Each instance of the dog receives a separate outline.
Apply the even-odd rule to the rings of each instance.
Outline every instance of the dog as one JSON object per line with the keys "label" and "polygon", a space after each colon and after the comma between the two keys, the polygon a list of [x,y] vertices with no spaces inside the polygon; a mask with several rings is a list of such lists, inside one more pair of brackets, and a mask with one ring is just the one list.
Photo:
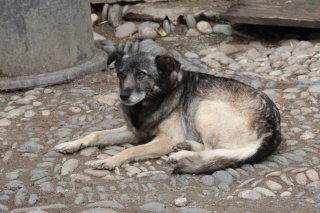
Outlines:
{"label": "dog", "polygon": [[130,54],[116,50],[109,57],[107,62],[108,66],[115,61],[115,66],[120,85],[120,95],[122,112],[126,122],[124,126],[116,129],[94,132],[82,138],[55,146],[55,150],[62,153],[72,153],[86,147],[95,146],[117,145],[127,143],[143,143],[121,151],[116,155],[106,159],[95,161],[90,165],[94,168],[112,170],[125,162],[129,162],[155,158],[172,153],[168,159],[168,163],[174,166],[173,173],[207,174],[219,170],[238,167],[244,164],[254,164],[262,160],[273,152],[279,145],[281,141],[280,114],[276,106],[267,95],[249,86],[235,80],[202,73],[184,71],[177,60],[169,55],[154,56],[148,53],[141,52]]}

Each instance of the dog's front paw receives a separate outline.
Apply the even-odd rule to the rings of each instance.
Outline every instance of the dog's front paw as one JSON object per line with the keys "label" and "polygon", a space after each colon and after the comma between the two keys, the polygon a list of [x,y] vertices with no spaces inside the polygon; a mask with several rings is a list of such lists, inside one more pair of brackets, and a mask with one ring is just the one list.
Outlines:
{"label": "dog's front paw", "polygon": [[62,143],[58,145],[56,145],[53,149],[57,152],[63,153],[64,154],[73,153],[77,151],[81,148],[81,147],[82,146],[77,143],[73,141],[70,142]]}
{"label": "dog's front paw", "polygon": [[111,158],[107,158],[109,159],[98,160],[91,163],[90,166],[96,169],[103,170],[103,169],[111,171],[115,169],[115,168],[119,166],[118,164],[117,166],[117,164],[113,162]]}
{"label": "dog's front paw", "polygon": [[173,149],[176,153],[177,152],[184,150],[186,150],[191,151],[192,147],[191,147],[190,143],[186,142],[182,142],[178,143],[175,147],[174,145]]}
{"label": "dog's front paw", "polygon": [[181,153],[180,152],[176,152],[178,153],[171,154],[168,159],[167,162],[172,165],[174,165],[178,164],[179,161],[181,157]]}

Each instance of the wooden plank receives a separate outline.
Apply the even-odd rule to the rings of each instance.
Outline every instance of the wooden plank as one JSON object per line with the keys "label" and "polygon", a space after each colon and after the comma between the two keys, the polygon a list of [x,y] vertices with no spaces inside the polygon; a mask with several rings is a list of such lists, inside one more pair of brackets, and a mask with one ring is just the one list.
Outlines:
{"label": "wooden plank", "polygon": [[239,0],[231,5],[229,9],[224,13],[219,16],[223,19],[238,23],[242,23],[263,25],[280,26],[302,27],[315,28],[320,28],[320,0],[252,0]]}

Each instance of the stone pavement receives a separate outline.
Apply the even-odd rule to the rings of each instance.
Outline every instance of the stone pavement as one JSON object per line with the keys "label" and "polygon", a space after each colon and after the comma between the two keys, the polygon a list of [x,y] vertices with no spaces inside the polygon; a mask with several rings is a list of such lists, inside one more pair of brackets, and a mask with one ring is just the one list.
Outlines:
{"label": "stone pavement", "polygon": [[169,50],[149,39],[135,45],[135,49],[161,54],[170,52],[182,63],[182,67],[187,70],[210,73],[219,76],[234,78],[261,90],[271,97],[281,111],[283,139],[282,144],[274,154],[258,164],[252,165],[244,165],[240,168],[218,171],[210,175],[171,175],[171,166],[166,163],[168,156],[163,156],[159,159],[126,164],[111,172],[103,170],[93,170],[87,166],[90,161],[110,157],[132,145],[97,148],[88,148],[70,155],[63,155],[50,150],[57,144],[72,140],[94,131],[117,127],[123,123],[118,107],[117,80],[113,70],[95,74],[67,84],[10,93],[0,93],[0,212],[79,212],[83,213],[144,212],[179,212],[183,213],[232,212],[320,212],[320,163],[319,159],[320,135],[320,43],[294,40],[283,41],[280,47],[267,48],[258,41],[235,44],[228,38],[219,45],[204,48],[200,45],[176,52],[170,42],[180,41],[178,36],[162,39],[161,44],[166,43],[173,48]]}

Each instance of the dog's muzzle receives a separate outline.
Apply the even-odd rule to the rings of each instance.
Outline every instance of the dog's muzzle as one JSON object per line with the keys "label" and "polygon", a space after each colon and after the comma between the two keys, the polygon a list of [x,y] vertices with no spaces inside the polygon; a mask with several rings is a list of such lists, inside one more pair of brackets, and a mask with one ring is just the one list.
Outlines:
{"label": "dog's muzzle", "polygon": [[125,91],[121,91],[120,93],[120,97],[122,101],[128,101],[130,97],[131,93],[131,91],[123,90]]}

